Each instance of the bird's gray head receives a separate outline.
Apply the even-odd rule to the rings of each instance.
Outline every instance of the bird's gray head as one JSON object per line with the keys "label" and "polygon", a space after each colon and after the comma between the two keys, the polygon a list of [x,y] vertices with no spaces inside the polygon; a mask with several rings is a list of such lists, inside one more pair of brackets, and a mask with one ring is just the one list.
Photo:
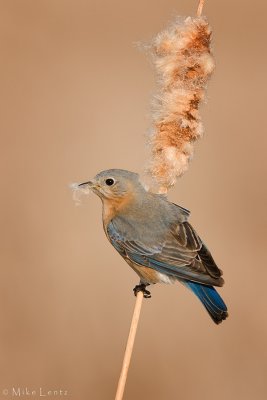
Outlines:
{"label": "bird's gray head", "polygon": [[139,174],[125,170],[117,169],[109,169],[111,170],[106,170],[99,173],[90,181],[79,184],[80,187],[87,186],[96,194],[102,199],[110,200],[118,198],[122,198],[127,196],[134,192],[138,191],[144,191],[144,189],[139,181]]}

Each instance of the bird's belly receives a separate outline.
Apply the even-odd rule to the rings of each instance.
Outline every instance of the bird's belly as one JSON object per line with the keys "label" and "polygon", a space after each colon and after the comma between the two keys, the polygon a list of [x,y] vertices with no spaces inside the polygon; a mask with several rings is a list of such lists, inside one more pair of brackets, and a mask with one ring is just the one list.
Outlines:
{"label": "bird's belly", "polygon": [[132,262],[132,261],[128,259],[127,262],[131,267],[139,276],[142,282],[145,283],[151,284],[162,283],[168,284],[173,283],[176,279],[165,274],[160,273],[151,268],[143,266],[141,266]]}

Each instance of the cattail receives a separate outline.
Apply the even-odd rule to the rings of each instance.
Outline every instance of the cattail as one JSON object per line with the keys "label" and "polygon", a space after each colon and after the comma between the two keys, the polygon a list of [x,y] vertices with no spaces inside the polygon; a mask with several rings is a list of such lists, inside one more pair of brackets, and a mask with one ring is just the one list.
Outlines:
{"label": "cattail", "polygon": [[193,143],[203,135],[203,129],[199,109],[199,105],[204,98],[206,85],[214,68],[214,61],[210,48],[211,29],[207,21],[203,16],[195,17],[179,18],[168,28],[157,35],[150,46],[157,76],[158,89],[152,103],[152,131],[149,135],[148,141],[150,153],[150,160],[141,178],[143,184],[147,190],[157,193],[165,193],[188,168],[189,162],[193,155]]}

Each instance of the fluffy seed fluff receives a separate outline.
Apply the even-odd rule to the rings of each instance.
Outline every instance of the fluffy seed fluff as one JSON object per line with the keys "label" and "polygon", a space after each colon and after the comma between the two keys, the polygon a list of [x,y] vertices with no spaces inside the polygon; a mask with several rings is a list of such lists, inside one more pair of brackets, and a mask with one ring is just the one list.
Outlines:
{"label": "fluffy seed fluff", "polygon": [[148,140],[150,155],[149,163],[140,179],[147,190],[157,193],[166,193],[169,188],[175,184],[177,177],[181,176],[188,168],[189,162],[193,155],[193,143],[203,135],[203,128],[199,111],[199,106],[204,97],[207,82],[214,69],[214,60],[210,49],[211,37],[211,29],[205,17],[189,17],[185,18],[178,18],[169,28],[158,34],[152,42],[150,48],[156,72],[158,89],[152,104],[152,131],[149,135]]}
{"label": "fluffy seed fluff", "polygon": [[90,194],[90,190],[88,186],[79,186],[79,184],[77,183],[71,183],[69,186],[70,188],[73,192],[73,199],[75,203],[76,207],[77,206],[81,204],[81,197],[84,195],[88,195]]}

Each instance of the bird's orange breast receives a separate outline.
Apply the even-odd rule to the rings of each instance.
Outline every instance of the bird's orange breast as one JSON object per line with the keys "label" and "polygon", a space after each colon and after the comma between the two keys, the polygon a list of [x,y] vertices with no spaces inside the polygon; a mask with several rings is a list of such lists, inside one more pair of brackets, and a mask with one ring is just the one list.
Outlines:
{"label": "bird's orange breast", "polygon": [[104,226],[107,226],[111,220],[127,207],[131,202],[133,200],[133,196],[130,192],[125,195],[120,197],[110,198],[104,198],[103,201],[103,222]]}

